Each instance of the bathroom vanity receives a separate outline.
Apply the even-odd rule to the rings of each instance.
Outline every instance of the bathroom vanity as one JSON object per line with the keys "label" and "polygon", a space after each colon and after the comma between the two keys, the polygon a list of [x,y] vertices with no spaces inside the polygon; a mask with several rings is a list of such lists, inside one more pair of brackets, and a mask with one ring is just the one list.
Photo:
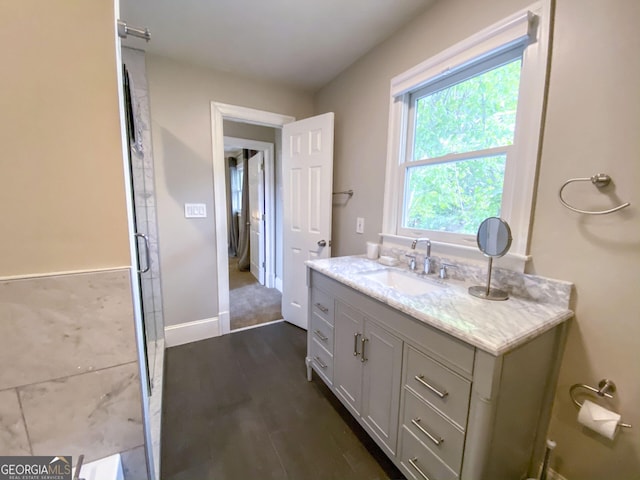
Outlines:
{"label": "bathroom vanity", "polygon": [[560,359],[565,339],[565,321],[574,315],[567,307],[572,284],[522,275],[515,295],[506,302],[492,302],[469,296],[464,282],[424,277],[400,268],[389,268],[361,257],[341,257],[308,262],[309,318],[307,365],[309,380],[314,370],[388,456],[408,478],[417,480],[482,479],[522,479],[535,474],[541,459]]}

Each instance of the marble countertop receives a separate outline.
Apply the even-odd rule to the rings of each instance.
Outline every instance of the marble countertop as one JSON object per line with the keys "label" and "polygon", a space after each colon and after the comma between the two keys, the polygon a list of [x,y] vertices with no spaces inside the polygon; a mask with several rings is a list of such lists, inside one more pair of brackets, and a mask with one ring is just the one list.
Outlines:
{"label": "marble countertop", "polygon": [[[308,261],[308,267],[321,273],[457,338],[494,355],[502,355],[574,316],[572,311],[556,302],[548,302],[513,296],[505,301],[490,301],[471,296],[468,292],[469,284],[451,279],[441,280],[433,274],[423,278],[428,282],[439,284],[441,288],[429,289],[425,294],[414,296],[404,295],[396,290],[383,285],[361,274],[387,268],[401,270],[410,275],[419,275],[401,267],[388,267],[360,256],[350,256]],[[566,290],[567,282],[549,281],[548,295],[553,295],[554,284],[559,284],[559,294]]]}

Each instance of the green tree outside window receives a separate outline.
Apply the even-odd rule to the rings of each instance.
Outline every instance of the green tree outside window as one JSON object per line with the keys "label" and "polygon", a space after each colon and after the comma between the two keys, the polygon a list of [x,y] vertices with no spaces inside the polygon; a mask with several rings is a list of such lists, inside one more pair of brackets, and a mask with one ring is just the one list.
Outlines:
{"label": "green tree outside window", "polygon": [[[505,169],[506,153],[496,152],[490,155],[472,153],[493,148],[506,147],[513,144],[520,77],[521,62],[520,58],[417,99],[415,103],[415,120],[413,148],[413,161],[433,160],[433,162],[416,166],[406,164],[404,227],[409,228],[473,234],[484,218],[500,214]],[[439,158],[449,154],[467,154],[465,158],[438,162]]]}

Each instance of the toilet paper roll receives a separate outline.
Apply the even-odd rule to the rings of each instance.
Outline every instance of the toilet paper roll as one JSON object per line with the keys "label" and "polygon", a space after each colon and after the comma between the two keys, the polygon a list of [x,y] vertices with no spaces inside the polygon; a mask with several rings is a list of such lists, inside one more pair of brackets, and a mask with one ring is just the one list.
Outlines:
{"label": "toilet paper roll", "polygon": [[578,414],[578,422],[590,429],[610,439],[614,438],[617,432],[617,428],[620,421],[621,416],[616,413],[591,402],[589,400],[585,400]]}

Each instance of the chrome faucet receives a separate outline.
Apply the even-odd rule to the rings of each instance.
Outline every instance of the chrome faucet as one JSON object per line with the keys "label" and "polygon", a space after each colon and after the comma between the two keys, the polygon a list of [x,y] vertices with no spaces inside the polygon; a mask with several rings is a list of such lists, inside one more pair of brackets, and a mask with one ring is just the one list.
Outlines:
{"label": "chrome faucet", "polygon": [[423,274],[430,274],[432,269],[431,266],[432,261],[431,260],[431,242],[429,238],[418,238],[413,241],[411,245],[411,249],[415,249],[419,242],[425,242],[427,247],[426,257],[425,255],[424,261]]}

